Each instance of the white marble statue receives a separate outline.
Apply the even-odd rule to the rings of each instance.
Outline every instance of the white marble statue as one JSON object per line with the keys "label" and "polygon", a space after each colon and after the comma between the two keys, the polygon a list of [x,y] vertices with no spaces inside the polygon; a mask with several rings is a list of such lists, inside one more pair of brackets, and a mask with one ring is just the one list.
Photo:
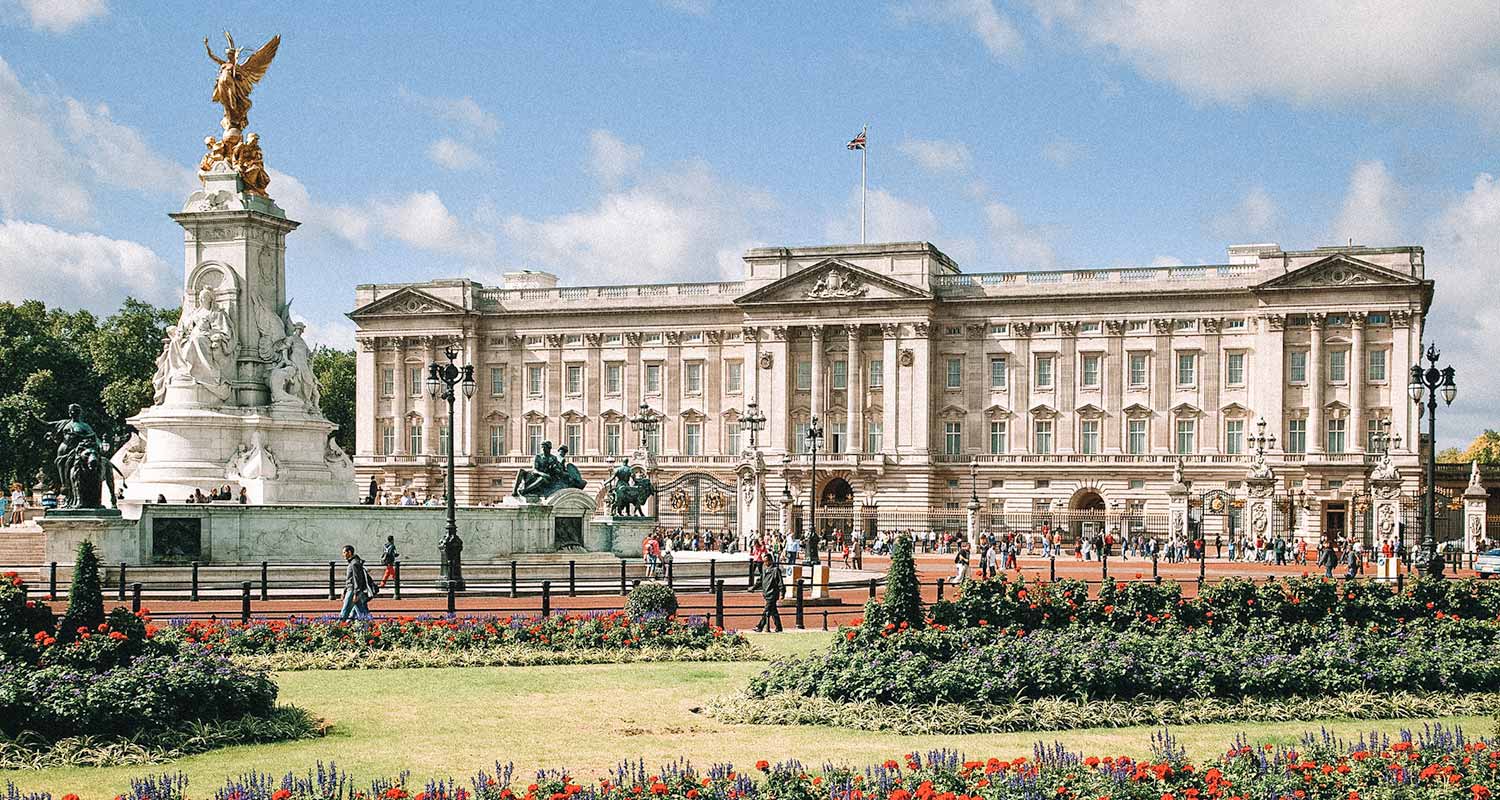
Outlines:
{"label": "white marble statue", "polygon": [[352,460],[330,433],[329,437],[326,442],[324,459],[333,474],[340,479],[353,481],[355,473]]}
{"label": "white marble statue", "polygon": [[154,404],[160,405],[164,402],[171,375],[171,354],[178,327],[174,325],[167,328],[165,336],[162,341],[161,349],[156,360],[156,368],[152,379]]}
{"label": "white marble statue", "polygon": [[217,304],[213,290],[205,287],[199,291],[195,306],[190,310],[185,309],[174,339],[168,349],[168,383],[190,383],[201,388],[221,401],[228,401],[232,390],[225,378],[234,361],[235,339],[232,321],[228,311]]}
{"label": "white marble statue", "polygon": [[277,362],[270,372],[269,383],[273,406],[300,406],[312,413],[319,412],[320,392],[316,377],[312,369],[310,349],[302,335],[306,326],[301,323],[293,323],[287,327],[288,332],[277,344]]}
{"label": "white marble statue", "polygon": [[249,446],[241,444],[232,458],[226,469],[226,477],[233,479],[255,480],[276,478],[279,472],[279,467],[276,457],[263,443],[259,431],[254,431]]}

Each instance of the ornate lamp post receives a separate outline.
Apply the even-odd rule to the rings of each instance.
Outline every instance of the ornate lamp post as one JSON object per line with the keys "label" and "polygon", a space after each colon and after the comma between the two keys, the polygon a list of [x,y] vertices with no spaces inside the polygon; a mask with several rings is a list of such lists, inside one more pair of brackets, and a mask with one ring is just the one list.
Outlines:
{"label": "ornate lamp post", "polygon": [[639,407],[639,413],[629,419],[633,429],[639,432],[639,447],[649,453],[648,440],[657,429],[660,423],[659,416],[651,409],[647,403],[642,402]]}
{"label": "ornate lamp post", "polygon": [[427,385],[429,396],[446,400],[448,409],[448,432],[446,490],[446,533],[440,545],[440,569],[439,586],[446,589],[451,585],[456,592],[466,589],[461,567],[462,541],[458,535],[456,521],[454,424],[457,393],[455,389],[460,387],[466,400],[472,398],[475,388],[472,365],[459,366],[454,363],[459,354],[456,346],[449,344],[444,351],[447,363],[435,362],[429,366]]}
{"label": "ornate lamp post", "polygon": [[1425,370],[1419,362],[1411,367],[1408,390],[1411,398],[1421,412],[1425,395],[1429,432],[1428,447],[1425,467],[1426,493],[1424,508],[1424,521],[1416,557],[1416,566],[1434,578],[1443,578],[1443,560],[1437,549],[1435,521],[1436,488],[1435,484],[1437,396],[1440,390],[1446,405],[1451,405],[1456,395],[1455,369],[1451,366],[1439,369],[1437,363],[1441,354],[1434,344],[1429,344],[1425,356],[1429,364]]}
{"label": "ornate lamp post", "polygon": [[810,497],[810,516],[811,530],[808,538],[807,563],[815,566],[818,562],[817,552],[819,536],[816,521],[817,489],[816,472],[816,460],[818,449],[824,437],[824,430],[817,417],[813,415],[805,435],[811,454],[811,477],[809,489]]}
{"label": "ornate lamp post", "polygon": [[978,539],[980,502],[977,493],[977,477],[979,462],[977,455],[971,458],[969,467],[971,482],[971,495],[967,505],[968,515],[968,528],[967,535],[971,549],[977,554],[979,544]]}
{"label": "ornate lamp post", "polygon": [[749,433],[750,450],[755,450],[759,444],[757,435],[764,427],[766,423],[766,417],[759,409],[758,403],[752,401],[747,406],[747,414],[739,420]]}
{"label": "ornate lamp post", "polygon": [[1248,437],[1248,443],[1255,447],[1255,451],[1257,462],[1263,462],[1266,449],[1275,449],[1276,439],[1275,435],[1266,433],[1267,422],[1262,417],[1256,424],[1257,432]]}

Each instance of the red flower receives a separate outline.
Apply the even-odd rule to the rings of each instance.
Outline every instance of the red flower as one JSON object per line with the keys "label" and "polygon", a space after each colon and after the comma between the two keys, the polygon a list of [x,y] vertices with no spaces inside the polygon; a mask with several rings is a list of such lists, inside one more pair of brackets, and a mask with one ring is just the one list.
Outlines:
{"label": "red flower", "polygon": [[290,790],[284,789],[277,790],[271,797],[271,800],[289,800],[291,794]]}
{"label": "red flower", "polygon": [[63,796],[60,800],[79,800],[78,795],[70,793]]}
{"label": "red flower", "polygon": [[769,767],[769,762],[763,759],[757,761],[755,765],[756,769],[762,771],[768,771]]}

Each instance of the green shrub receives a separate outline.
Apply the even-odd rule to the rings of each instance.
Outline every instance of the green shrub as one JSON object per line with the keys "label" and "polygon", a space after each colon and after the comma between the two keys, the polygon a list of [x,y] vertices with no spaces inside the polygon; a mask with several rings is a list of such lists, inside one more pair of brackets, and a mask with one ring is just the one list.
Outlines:
{"label": "green shrub", "polygon": [[624,610],[631,619],[640,620],[649,617],[673,617],[679,608],[675,591],[664,583],[657,581],[646,581],[633,588],[627,598]]}
{"label": "green shrub", "polygon": [[925,622],[913,552],[913,541],[909,535],[898,535],[894,537],[883,605],[883,625],[906,626],[913,629],[923,628]]}
{"label": "green shrub", "polygon": [[85,540],[78,547],[71,580],[68,609],[60,623],[57,637],[60,642],[71,642],[82,631],[95,631],[105,620],[103,597],[99,571],[99,561],[92,542]]}

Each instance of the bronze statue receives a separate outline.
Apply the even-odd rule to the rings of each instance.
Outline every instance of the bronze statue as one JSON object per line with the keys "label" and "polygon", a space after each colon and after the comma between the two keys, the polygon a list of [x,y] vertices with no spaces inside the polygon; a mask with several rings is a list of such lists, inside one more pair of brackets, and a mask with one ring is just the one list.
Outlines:
{"label": "bronze statue", "polygon": [[552,442],[544,441],[539,452],[534,456],[532,470],[519,470],[511,495],[522,497],[544,497],[565,488],[583,489],[586,485],[576,466],[566,461],[568,450],[566,446],[560,447],[556,455],[552,455]]}
{"label": "bronze statue", "polygon": [[221,125],[226,132],[232,130],[243,130],[247,125],[248,112],[251,106],[250,94],[255,84],[263,78],[279,46],[279,34],[240,62],[239,57],[242,49],[235,46],[232,36],[226,30],[225,35],[228,45],[224,58],[217,57],[205,36],[204,44],[209,56],[219,67],[211,99],[224,107],[224,115]]}
{"label": "bronze statue", "polygon": [[48,437],[59,441],[54,462],[60,483],[65,487],[68,495],[64,508],[103,508],[102,487],[107,486],[111,505],[115,499],[114,472],[118,469],[110,461],[103,442],[90,425],[81,419],[82,409],[77,403],[68,405],[68,418],[59,420],[46,420],[37,415],[32,416],[51,429]]}
{"label": "bronze statue", "polygon": [[638,471],[631,465],[626,457],[614,470],[606,493],[611,516],[646,516],[645,507],[650,498],[656,494],[655,488],[644,471]]}

